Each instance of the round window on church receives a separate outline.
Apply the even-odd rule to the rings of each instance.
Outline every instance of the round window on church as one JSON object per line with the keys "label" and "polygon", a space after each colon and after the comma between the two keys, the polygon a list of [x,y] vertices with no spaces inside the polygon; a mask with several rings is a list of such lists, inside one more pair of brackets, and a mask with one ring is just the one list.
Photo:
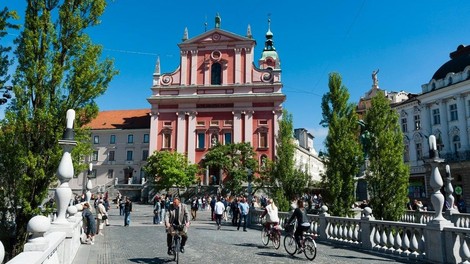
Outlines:
{"label": "round window on church", "polygon": [[221,59],[222,55],[220,51],[216,50],[214,51],[212,51],[211,55],[211,59],[217,61],[219,61]]}

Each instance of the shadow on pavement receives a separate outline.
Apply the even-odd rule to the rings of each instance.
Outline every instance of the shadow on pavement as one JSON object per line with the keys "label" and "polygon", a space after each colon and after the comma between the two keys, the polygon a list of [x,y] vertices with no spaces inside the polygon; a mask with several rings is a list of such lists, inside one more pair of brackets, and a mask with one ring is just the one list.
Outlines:
{"label": "shadow on pavement", "polygon": [[259,253],[254,253],[261,256],[266,256],[280,258],[296,258],[298,257],[288,255],[287,253],[283,254],[275,252],[257,252]]}
{"label": "shadow on pavement", "polygon": [[172,258],[169,256],[168,258],[164,259],[156,257],[157,258],[132,258],[128,260],[134,263],[151,264],[157,264],[174,262]]}
{"label": "shadow on pavement", "polygon": [[250,243],[243,243],[239,244],[234,244],[234,246],[250,247],[256,247],[260,249],[266,248],[267,247],[258,244]]}

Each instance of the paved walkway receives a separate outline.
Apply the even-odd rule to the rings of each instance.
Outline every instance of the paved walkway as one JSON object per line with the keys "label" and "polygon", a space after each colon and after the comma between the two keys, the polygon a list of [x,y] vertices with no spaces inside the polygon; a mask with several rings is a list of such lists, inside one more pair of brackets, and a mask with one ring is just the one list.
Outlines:
{"label": "paved walkway", "polygon": [[[104,234],[96,237],[94,245],[81,244],[73,264],[80,264],[85,263],[100,264],[143,263],[147,264],[166,263],[172,262],[170,256],[167,255],[166,234],[163,225],[153,225],[153,214],[151,205],[144,205],[134,204],[131,216],[131,223],[129,227],[123,227],[123,216],[119,216],[119,209],[113,208],[110,212],[110,226],[105,227]],[[228,222],[223,225],[221,230],[216,230],[215,224],[209,220],[210,213],[206,211],[198,211],[198,219],[192,223],[188,234],[189,238],[185,249],[185,253],[181,255],[180,263],[222,263],[227,264],[234,263],[238,264],[261,263],[301,263],[310,262],[302,255],[291,256],[286,253],[281,242],[281,247],[277,250],[270,245],[266,247],[261,244],[260,233],[259,229],[248,229],[248,232],[237,231],[236,227],[231,226]],[[319,243],[315,263],[406,263],[405,261],[386,257],[370,252],[357,251],[357,249],[346,247],[340,247],[328,244]]]}

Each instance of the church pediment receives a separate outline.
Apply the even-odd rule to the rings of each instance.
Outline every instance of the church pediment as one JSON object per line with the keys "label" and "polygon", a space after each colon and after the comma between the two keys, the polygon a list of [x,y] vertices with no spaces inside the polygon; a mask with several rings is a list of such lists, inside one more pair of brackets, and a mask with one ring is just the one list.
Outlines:
{"label": "church pediment", "polygon": [[223,30],[217,28],[212,30],[211,30],[195,37],[187,40],[179,44],[180,47],[204,44],[212,44],[232,42],[255,42],[254,40],[249,38],[245,37]]}

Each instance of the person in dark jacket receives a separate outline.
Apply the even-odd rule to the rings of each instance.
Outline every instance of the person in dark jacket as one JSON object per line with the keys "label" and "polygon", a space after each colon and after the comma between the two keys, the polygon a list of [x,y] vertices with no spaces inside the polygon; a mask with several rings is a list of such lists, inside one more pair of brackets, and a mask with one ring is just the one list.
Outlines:
{"label": "person in dark jacket", "polygon": [[302,253],[303,251],[301,243],[301,238],[304,232],[308,230],[310,227],[310,223],[307,216],[306,210],[304,207],[304,203],[302,199],[297,200],[297,207],[290,218],[287,222],[287,225],[291,224],[295,219],[297,222],[297,227],[294,233],[294,236],[297,243],[299,249],[298,253]]}
{"label": "person in dark jacket", "polygon": [[82,215],[84,219],[84,223],[86,228],[85,232],[87,237],[86,241],[92,245],[94,244],[94,237],[96,228],[96,224],[94,214],[90,211],[90,207],[89,203],[85,203],[84,202],[83,207]]}

